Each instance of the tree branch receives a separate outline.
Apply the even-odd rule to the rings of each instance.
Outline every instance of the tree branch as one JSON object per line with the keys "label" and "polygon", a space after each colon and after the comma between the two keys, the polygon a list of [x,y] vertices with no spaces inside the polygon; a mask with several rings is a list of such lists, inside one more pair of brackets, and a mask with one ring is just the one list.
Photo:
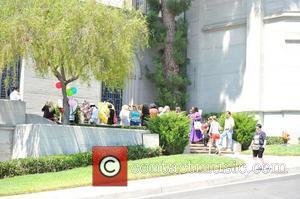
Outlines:
{"label": "tree branch", "polygon": [[61,82],[65,81],[64,80],[61,74],[55,69],[52,70],[52,71],[55,77]]}
{"label": "tree branch", "polygon": [[67,80],[66,79],[66,84],[68,84],[78,79],[79,77],[79,75],[78,75],[76,76],[75,76]]}

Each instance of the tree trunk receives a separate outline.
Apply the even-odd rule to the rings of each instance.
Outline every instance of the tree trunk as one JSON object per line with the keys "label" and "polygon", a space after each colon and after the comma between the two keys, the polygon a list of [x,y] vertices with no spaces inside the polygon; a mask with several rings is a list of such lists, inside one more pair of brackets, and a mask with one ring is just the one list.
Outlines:
{"label": "tree trunk", "polygon": [[173,55],[173,48],[175,33],[176,30],[175,27],[176,26],[175,17],[168,9],[166,0],[162,0],[162,16],[163,22],[167,29],[166,42],[164,50],[164,55],[165,75],[175,74],[173,75],[175,75],[179,73],[179,67],[175,62]]}
{"label": "tree trunk", "polygon": [[63,103],[63,112],[64,110],[63,114],[62,123],[65,125],[69,124],[69,123],[70,107],[69,106],[67,94],[67,85],[64,80],[64,82],[61,82],[62,86]]}

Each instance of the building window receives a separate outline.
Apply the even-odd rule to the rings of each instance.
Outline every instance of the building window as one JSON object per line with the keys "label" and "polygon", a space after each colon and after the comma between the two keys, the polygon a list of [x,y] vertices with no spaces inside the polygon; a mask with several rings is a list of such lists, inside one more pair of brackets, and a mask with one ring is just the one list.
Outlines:
{"label": "building window", "polygon": [[115,90],[113,91],[109,90],[107,86],[104,85],[106,84],[102,84],[101,95],[101,101],[105,101],[110,102],[114,105],[116,111],[117,117],[118,117],[122,107],[122,90]]}
{"label": "building window", "polygon": [[20,87],[20,79],[21,65],[21,61],[18,61],[16,67],[6,67],[1,71],[0,72],[0,99],[8,99],[9,97],[9,93],[11,93],[13,89],[13,87]]}
{"label": "building window", "polygon": [[147,4],[146,0],[133,0],[132,4],[135,9],[138,10],[139,10],[144,13],[147,13]]}

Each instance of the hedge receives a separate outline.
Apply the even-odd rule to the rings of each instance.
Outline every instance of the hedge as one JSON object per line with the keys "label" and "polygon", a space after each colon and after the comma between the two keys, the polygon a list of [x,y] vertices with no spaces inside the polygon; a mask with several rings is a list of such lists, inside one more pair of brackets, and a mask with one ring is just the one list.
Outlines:
{"label": "hedge", "polygon": [[267,141],[267,145],[275,145],[284,144],[284,141],[282,137],[280,136],[267,136],[266,141]]}
{"label": "hedge", "polygon": [[183,153],[184,150],[189,141],[190,119],[184,114],[176,114],[175,112],[171,112],[169,113],[163,114],[162,116],[151,118],[148,122],[148,129],[153,133],[159,134],[160,145],[162,149],[163,154],[167,155],[174,154],[179,154]]}
{"label": "hedge", "polygon": [[[0,162],[0,179],[9,177],[40,173],[53,172],[61,171],[74,168],[87,166],[92,165],[92,152],[86,152],[84,153],[80,153],[68,155],[62,155],[48,156],[37,158],[29,158],[19,159],[2,162]],[[128,159],[133,160],[152,157],[158,156],[162,153],[160,148],[146,148],[142,146],[128,146]]]}
{"label": "hedge", "polygon": [[109,125],[101,124],[103,125],[99,124],[101,125],[91,124],[69,124],[72,126],[76,126],[91,127],[97,127],[112,128],[128,129],[146,130],[147,130],[147,127],[143,126],[131,126],[115,125]]}

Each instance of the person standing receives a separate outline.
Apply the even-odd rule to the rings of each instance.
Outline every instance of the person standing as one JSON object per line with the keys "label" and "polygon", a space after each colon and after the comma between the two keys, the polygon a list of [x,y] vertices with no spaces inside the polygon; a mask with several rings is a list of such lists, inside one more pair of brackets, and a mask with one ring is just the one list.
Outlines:
{"label": "person standing", "polygon": [[252,140],[250,147],[252,149],[253,153],[253,160],[256,161],[258,157],[263,166],[265,165],[264,158],[263,160],[263,155],[266,145],[266,133],[262,131],[262,126],[261,124],[257,124],[256,127],[256,132]]}
{"label": "person standing", "polygon": [[159,112],[156,105],[155,104],[151,104],[150,107],[149,111],[150,117],[151,118],[157,117],[159,113]]}
{"label": "person standing", "polygon": [[112,125],[114,124],[114,120],[115,110],[113,108],[112,104],[108,104],[109,113],[108,117],[107,124]]}
{"label": "person standing", "polygon": [[190,143],[198,143],[202,140],[203,136],[201,130],[201,116],[199,112],[197,107],[192,107],[192,111],[191,109],[192,114],[190,116],[191,122],[190,139]]}
{"label": "person standing", "polygon": [[51,102],[46,102],[46,103],[43,107],[41,111],[44,112],[43,117],[52,121],[54,121],[54,114],[55,112],[53,107],[53,103]]}
{"label": "person standing", "polygon": [[10,98],[10,100],[15,101],[21,101],[21,97],[19,92],[19,88],[18,87],[14,87],[12,92],[11,92],[9,96]]}
{"label": "person standing", "polygon": [[175,111],[177,115],[178,114],[181,113],[181,108],[180,107],[176,107]]}
{"label": "person standing", "polygon": [[211,119],[210,127],[209,129],[209,133],[211,136],[211,145],[217,147],[218,151],[216,152],[219,153],[219,142],[218,144],[220,137],[220,125],[218,121],[217,122],[217,118],[216,116],[212,116]]}
{"label": "person standing", "polygon": [[233,134],[233,129],[235,124],[234,120],[230,111],[226,111],[226,117],[225,121],[224,130],[222,134],[221,133],[221,137],[220,144],[222,148],[223,146],[224,139],[227,139],[226,146],[227,144],[226,149],[228,151],[233,151],[233,142],[232,138]]}
{"label": "person standing", "polygon": [[90,107],[92,115],[91,113],[90,123],[92,124],[96,124],[97,126],[100,122],[99,121],[99,111],[96,105],[95,104],[91,104]]}
{"label": "person standing", "polygon": [[142,108],[141,123],[142,126],[147,126],[147,121],[148,121],[150,117],[149,108],[146,104],[143,104]]}
{"label": "person standing", "polygon": [[130,115],[129,106],[127,105],[123,105],[119,115],[120,119],[120,125],[126,126],[130,126]]}
{"label": "person standing", "polygon": [[132,109],[130,113],[130,126],[140,126],[141,122],[140,117],[140,115],[138,111],[136,106],[134,105],[133,104]]}

